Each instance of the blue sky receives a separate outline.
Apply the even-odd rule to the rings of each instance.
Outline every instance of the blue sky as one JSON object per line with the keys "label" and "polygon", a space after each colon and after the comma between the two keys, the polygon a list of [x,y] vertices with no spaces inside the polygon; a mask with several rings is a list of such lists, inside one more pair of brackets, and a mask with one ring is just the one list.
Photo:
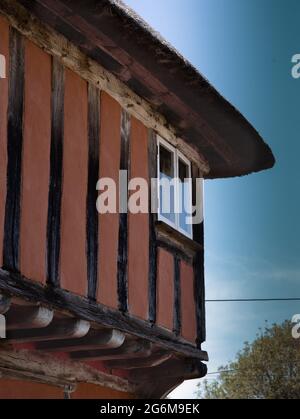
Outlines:
{"label": "blue sky", "polygon": [[[300,91],[300,81],[291,77],[291,57],[300,51],[300,34],[299,30],[300,4],[298,0],[182,0],[125,0],[134,9],[192,62],[215,87],[246,116],[272,148],[277,160],[276,166],[273,170],[237,179],[207,181],[205,189],[206,240],[206,291],[208,299],[229,298],[263,298],[300,296],[300,224],[298,218],[300,211],[300,177],[298,172],[300,151],[300,117],[299,113]],[[300,312],[300,303],[207,303],[207,340],[205,347],[210,356],[209,370],[214,371],[233,358],[246,340],[253,340],[259,328],[266,323],[280,322]],[[174,396],[184,398],[193,396],[197,384],[193,380],[174,392]]]}

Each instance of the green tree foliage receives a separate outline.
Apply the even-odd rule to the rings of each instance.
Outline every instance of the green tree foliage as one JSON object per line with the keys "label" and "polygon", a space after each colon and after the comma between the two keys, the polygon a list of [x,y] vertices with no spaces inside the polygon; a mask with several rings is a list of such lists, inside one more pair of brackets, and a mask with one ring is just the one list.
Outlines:
{"label": "green tree foliage", "polygon": [[199,385],[198,397],[205,399],[300,399],[300,339],[293,339],[292,332],[293,325],[287,321],[281,325],[267,326],[257,337],[253,344],[245,343],[243,350],[237,354],[236,360],[228,365],[221,367],[219,371],[227,371],[220,373],[217,380],[210,383],[206,381]]}

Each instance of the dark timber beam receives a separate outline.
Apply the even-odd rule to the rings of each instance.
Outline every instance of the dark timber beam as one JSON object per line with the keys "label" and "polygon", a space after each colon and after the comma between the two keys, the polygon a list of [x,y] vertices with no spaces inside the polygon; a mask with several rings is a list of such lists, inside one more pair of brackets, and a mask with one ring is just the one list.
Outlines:
{"label": "dark timber beam", "polygon": [[97,194],[96,186],[99,176],[99,159],[100,137],[100,90],[89,83],[88,88],[88,133],[89,143],[88,178],[87,209],[87,221],[86,225],[87,241],[86,251],[87,259],[88,293],[89,298],[94,301],[96,298],[96,294],[98,278],[98,219],[99,217],[96,206]]}
{"label": "dark timber beam", "polygon": [[61,320],[54,320],[49,326],[42,329],[35,329],[15,330],[7,332],[7,341],[11,343],[19,343],[36,342],[48,340],[66,339],[73,338],[80,338],[84,336],[88,333],[90,327],[90,323],[82,320],[70,319],[63,319]]}
{"label": "dark timber beam", "polygon": [[[157,240],[155,226],[157,219],[157,212],[151,210],[149,213],[149,275],[148,279],[149,309],[149,320],[152,324],[156,322],[157,288]],[[157,178],[157,142],[155,130],[149,129],[148,136],[148,160],[149,180]],[[157,207],[157,202],[152,203],[155,199],[153,199],[149,189],[149,210],[152,206]]]}
{"label": "dark timber beam", "polygon": [[173,355],[167,353],[163,351],[159,351],[155,353],[146,358],[136,358],[124,360],[109,361],[105,363],[105,366],[110,369],[124,369],[128,370],[142,368],[149,368],[158,366],[168,360]]}
{"label": "dark timber beam", "polygon": [[19,268],[19,247],[20,225],[20,202],[21,178],[23,131],[24,88],[24,40],[21,34],[17,30],[10,28],[10,39],[9,46],[10,50],[9,65],[9,91],[7,137],[7,190],[4,229],[3,264],[7,269],[18,272]]}
{"label": "dark timber beam", "polygon": [[36,303],[48,305],[55,310],[67,312],[78,318],[97,323],[105,327],[113,328],[151,342],[172,352],[188,357],[208,361],[207,353],[182,340],[180,337],[175,337],[174,334],[163,329],[146,321],[141,320],[119,312],[119,310],[114,310],[97,303],[58,288],[48,287],[27,279],[18,274],[16,274],[0,269],[0,290],[6,294]]}
{"label": "dark timber beam", "polygon": [[65,71],[63,66],[57,59],[53,57],[52,62],[52,90],[51,107],[52,111],[51,132],[50,174],[50,178],[48,204],[47,242],[47,282],[53,286],[59,286],[60,281],[59,276],[60,239],[61,215],[62,182],[63,150],[64,122],[64,87]]}
{"label": "dark timber beam", "polygon": [[[122,203],[122,197],[120,197],[120,204],[121,209],[119,219],[118,260],[118,277],[117,275],[119,308],[123,312],[128,312],[128,212],[127,208],[128,196],[127,192],[126,201]],[[121,148],[120,167],[120,171],[129,171],[130,167],[129,147],[130,141],[131,120],[129,114],[124,110],[122,110],[121,123]],[[128,184],[122,186],[128,190]]]}
{"label": "dark timber beam", "polygon": [[139,382],[156,381],[159,377],[168,378],[179,378],[187,380],[201,378],[206,375],[207,371],[207,366],[198,360],[192,359],[173,359],[163,363],[159,366],[150,369],[146,368],[137,369],[130,372],[128,377],[130,381],[135,382]]}
{"label": "dark timber beam", "polygon": [[140,358],[147,357],[151,355],[151,344],[148,342],[126,341],[120,348],[108,350],[90,351],[83,351],[75,352],[70,355],[73,360],[100,360],[102,361],[116,359],[123,359]]}
{"label": "dark timber beam", "polygon": [[53,311],[46,308],[42,306],[14,306],[6,313],[6,327],[8,331],[12,330],[29,329],[35,329],[44,328],[48,326],[51,322],[53,318]]}
{"label": "dark timber beam", "polygon": [[195,281],[194,284],[194,294],[196,311],[197,331],[197,346],[200,348],[202,344],[206,339],[206,322],[205,299],[205,288],[204,265],[204,251],[197,252],[194,262]]}
{"label": "dark timber beam", "polygon": [[180,259],[175,254],[174,259],[174,311],[174,315],[173,317],[174,321],[173,328],[174,332],[176,335],[180,335],[181,331],[181,280],[180,273],[181,275],[180,268]]}
{"label": "dark timber beam", "polygon": [[74,339],[69,339],[49,341],[37,343],[36,348],[47,352],[66,352],[87,351],[105,349],[114,349],[120,347],[124,342],[125,338],[124,334],[116,330],[91,330],[85,337]]}
{"label": "dark timber beam", "polygon": [[[197,333],[197,345],[200,349],[202,343],[206,340],[206,324],[205,301],[205,277],[204,266],[205,262],[204,257],[204,221],[200,224],[194,224],[193,229],[194,240],[203,247],[197,251],[194,257],[193,265],[194,267],[194,294],[196,311]],[[201,173],[196,165],[192,164],[192,179],[193,197],[195,197],[197,190],[196,179],[202,177],[202,173]]]}

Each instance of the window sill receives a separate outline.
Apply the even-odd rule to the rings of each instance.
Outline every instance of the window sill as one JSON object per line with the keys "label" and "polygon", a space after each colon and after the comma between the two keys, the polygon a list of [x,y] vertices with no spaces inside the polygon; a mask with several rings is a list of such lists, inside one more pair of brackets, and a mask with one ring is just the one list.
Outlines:
{"label": "window sill", "polygon": [[173,247],[173,248],[177,249],[182,253],[188,256],[193,257],[196,252],[203,250],[204,246],[193,240],[189,238],[177,230],[162,221],[156,221],[156,232],[158,241],[162,242]]}

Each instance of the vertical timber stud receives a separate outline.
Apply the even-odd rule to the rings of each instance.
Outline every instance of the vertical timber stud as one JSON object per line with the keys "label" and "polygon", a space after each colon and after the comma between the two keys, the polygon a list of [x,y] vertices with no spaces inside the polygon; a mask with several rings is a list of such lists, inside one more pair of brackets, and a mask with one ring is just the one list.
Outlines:
{"label": "vertical timber stud", "polygon": [[[118,259],[118,292],[119,308],[121,312],[128,312],[128,210],[127,208],[128,192],[126,198],[119,196],[119,205],[121,209],[120,213],[119,230]],[[122,110],[121,123],[121,146],[120,167],[120,171],[127,171],[127,176],[129,176],[130,166],[129,146],[130,140],[131,123],[130,116],[125,110]],[[127,183],[120,189],[124,193],[128,187]],[[124,206],[126,203],[126,209]]]}
{"label": "vertical timber stud", "polygon": [[[194,240],[202,246],[202,250],[198,250],[194,258],[194,290],[196,311],[197,333],[197,344],[198,348],[201,348],[201,344],[206,340],[205,308],[205,287],[204,264],[204,221],[200,224],[194,224],[193,229]],[[192,168],[192,184],[193,182],[192,195],[195,201],[196,199],[196,179],[200,177],[200,172],[198,168],[193,163]]]}
{"label": "vertical timber stud", "polygon": [[100,93],[99,89],[90,84],[88,86],[88,127],[89,149],[88,174],[87,210],[87,259],[88,295],[89,299],[96,300],[96,295],[98,276],[98,214],[96,206],[97,194],[96,187],[99,175],[100,123]]}
{"label": "vertical timber stud", "polygon": [[181,290],[180,269],[180,258],[176,255],[174,255],[174,323],[173,330],[176,335],[179,336],[181,331]]}
{"label": "vertical timber stud", "polygon": [[50,164],[50,179],[48,205],[47,243],[47,282],[54,287],[58,287],[60,282],[59,275],[60,239],[61,215],[62,182],[63,150],[64,120],[64,67],[54,56],[52,59],[52,94],[51,105],[52,109],[51,128],[51,141]]}
{"label": "vertical timber stud", "polygon": [[7,139],[7,153],[8,157],[7,170],[7,193],[5,215],[3,261],[4,267],[8,270],[15,271],[19,271],[19,247],[20,225],[20,202],[21,180],[22,151],[23,137],[23,117],[24,95],[24,42],[23,38],[19,32],[12,28],[10,30],[10,50],[9,91],[8,114]]}
{"label": "vertical timber stud", "polygon": [[[155,226],[157,218],[157,212],[152,212],[153,200],[156,200],[156,193],[152,195],[150,187],[149,199],[149,320],[152,324],[156,322],[157,289],[157,244],[156,231]],[[157,178],[157,154],[156,133],[151,129],[149,129],[148,154],[149,164],[148,162],[149,170],[149,183],[151,187],[151,180]]]}

